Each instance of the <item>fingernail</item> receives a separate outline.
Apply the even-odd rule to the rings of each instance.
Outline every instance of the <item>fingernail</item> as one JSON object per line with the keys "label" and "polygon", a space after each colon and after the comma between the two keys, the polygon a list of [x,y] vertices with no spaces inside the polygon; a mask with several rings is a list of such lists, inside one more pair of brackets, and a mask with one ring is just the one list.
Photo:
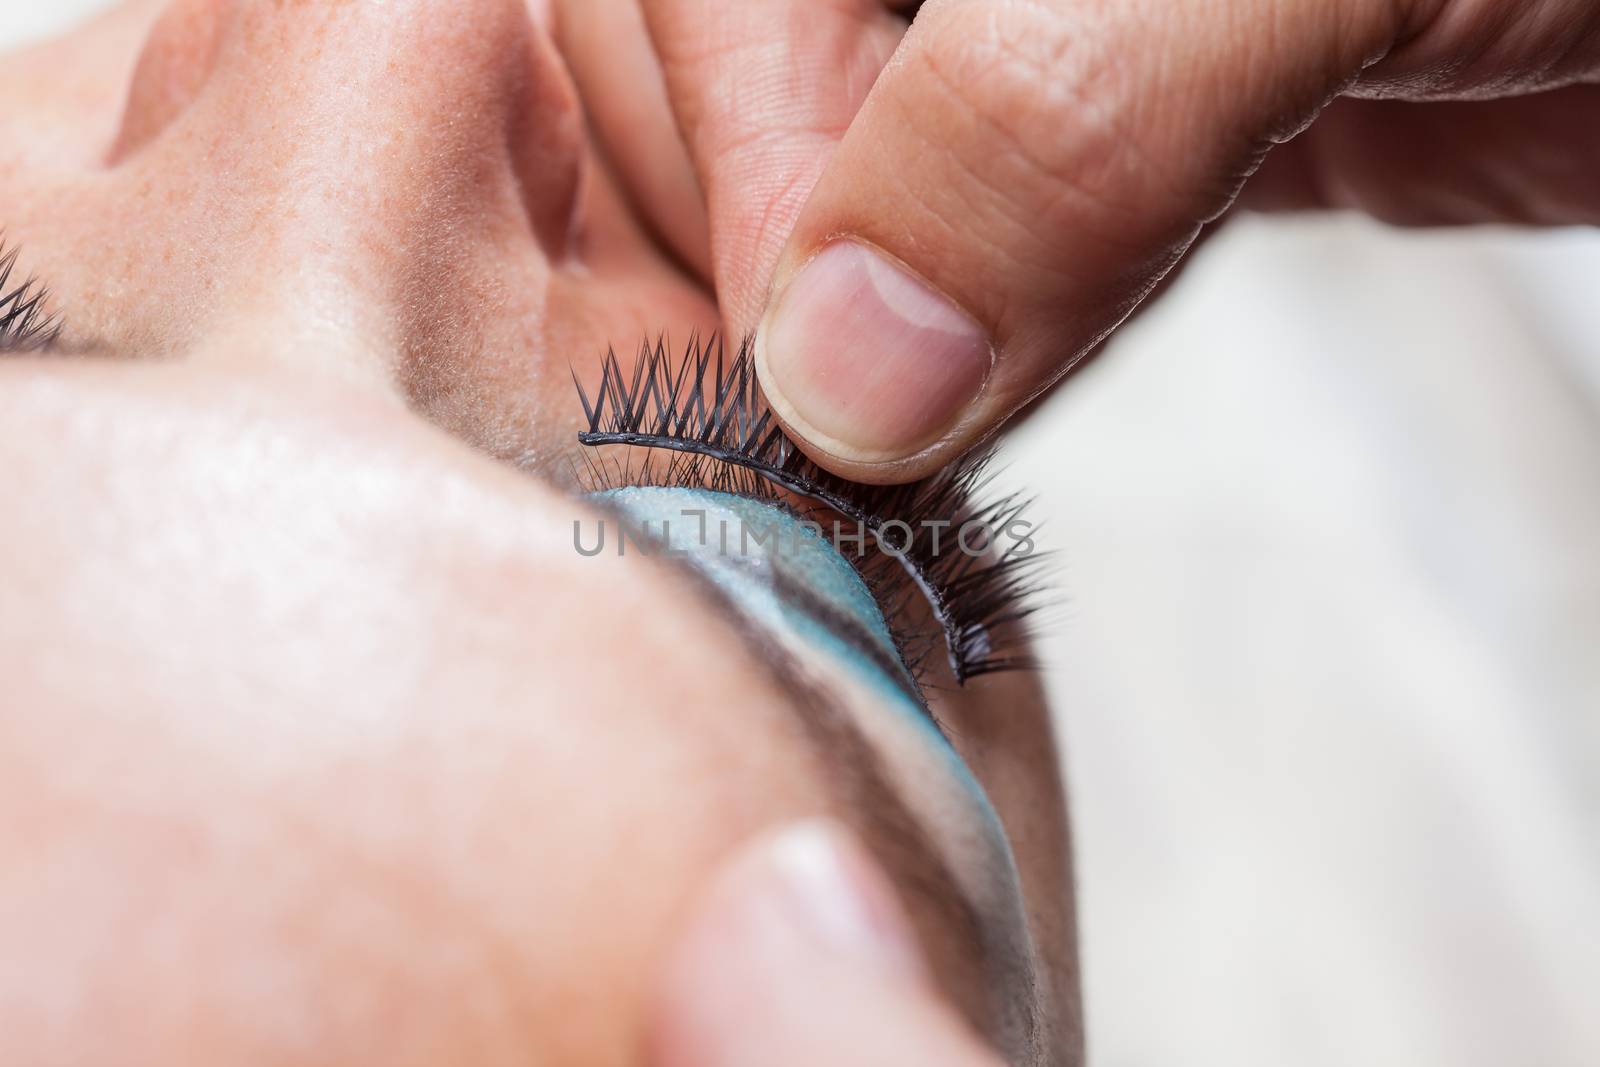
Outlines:
{"label": "fingernail", "polygon": [[981,325],[943,295],[862,243],[841,239],[828,245],[807,264],[781,295],[758,333],[761,379],[769,400],[788,424],[810,442],[844,459],[881,463],[910,455],[936,440],[978,396],[993,364],[993,350]]}
{"label": "fingernail", "polygon": [[812,820],[788,826],[763,843],[753,856],[744,887],[752,906],[749,916],[762,930],[758,936],[774,954],[794,959],[821,953],[890,978],[920,980],[927,971],[915,935],[891,885],[876,863],[848,833],[826,820]]}

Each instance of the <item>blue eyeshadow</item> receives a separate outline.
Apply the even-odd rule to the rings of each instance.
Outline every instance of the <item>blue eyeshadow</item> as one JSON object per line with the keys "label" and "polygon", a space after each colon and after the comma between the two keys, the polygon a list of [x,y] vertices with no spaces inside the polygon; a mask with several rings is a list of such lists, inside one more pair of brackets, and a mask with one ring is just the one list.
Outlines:
{"label": "blue eyeshadow", "polygon": [[[774,632],[787,632],[854,676],[884,705],[897,711],[936,746],[953,776],[969,793],[992,839],[1005,842],[1004,831],[986,793],[962,757],[936,725],[901,657],[878,602],[854,566],[816,529],[782,507],[753,498],[701,488],[677,487],[624,487],[591,493],[659,542],[653,550],[677,555],[717,586],[743,614]],[[819,602],[850,621],[856,640],[849,640],[814,610]],[[609,554],[616,552],[615,532],[603,550]],[[784,594],[798,586],[806,591],[801,599]],[[860,646],[862,637],[874,648],[870,656]]]}
{"label": "blue eyeshadow", "polygon": [[[768,625],[782,628],[831,658],[884,699],[911,713],[931,733],[943,739],[923,706],[909,694],[918,692],[878,603],[854,566],[814,527],[781,508],[752,498],[700,488],[627,487],[594,494],[662,543],[662,549],[681,556],[720,588],[743,612]],[[858,640],[848,640],[828,623],[828,616],[848,621]],[[858,646],[864,640],[872,654]]]}

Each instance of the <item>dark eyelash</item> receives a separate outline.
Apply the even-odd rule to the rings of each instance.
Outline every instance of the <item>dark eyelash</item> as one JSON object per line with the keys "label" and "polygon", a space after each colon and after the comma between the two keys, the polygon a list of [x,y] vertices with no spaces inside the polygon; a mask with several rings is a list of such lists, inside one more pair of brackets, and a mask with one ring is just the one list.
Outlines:
{"label": "dark eyelash", "polygon": [[[969,524],[980,523],[990,531],[990,544],[1020,521],[1029,501],[1016,493],[977,503],[990,484],[991,450],[980,450],[928,479],[899,486],[868,486],[831,474],[807,458],[779,426],[760,393],[753,366],[751,339],[747,337],[732,360],[726,360],[721,339],[691,340],[680,359],[673,359],[663,339],[643,344],[630,374],[612,350],[603,357],[601,383],[593,399],[573,373],[588,427],[577,436],[584,446],[626,445],[674,452],[665,467],[637,471],[658,484],[691,484],[769,498],[784,489],[864,526],[875,541],[896,521],[889,543],[906,546],[896,555],[884,552],[859,567],[874,590],[887,591],[886,616],[919,591],[926,600],[941,632],[951,670],[958,683],[991,672],[1036,667],[1027,650],[1026,620],[1033,613],[1042,553],[1020,551],[1032,538],[1020,539],[1003,552],[938,551],[935,546]],[[930,517],[949,524],[936,530],[922,521]],[[926,650],[908,649],[908,659],[919,660]],[[591,463],[591,474],[604,481],[606,472]],[[911,523],[910,539],[900,534]]]}
{"label": "dark eyelash", "polygon": [[0,239],[0,352],[34,352],[49,347],[59,337],[61,326],[58,318],[48,312],[49,292],[30,276],[14,288],[10,288],[19,249],[6,250]]}

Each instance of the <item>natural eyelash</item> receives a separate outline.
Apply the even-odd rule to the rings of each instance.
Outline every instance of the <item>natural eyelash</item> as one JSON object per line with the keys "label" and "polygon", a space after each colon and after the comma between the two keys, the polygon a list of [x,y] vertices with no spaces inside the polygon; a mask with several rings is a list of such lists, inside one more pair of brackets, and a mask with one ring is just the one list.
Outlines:
{"label": "natural eyelash", "polygon": [[[884,614],[890,615],[914,589],[924,596],[942,633],[950,668],[959,683],[989,672],[1036,667],[1026,648],[1025,621],[1032,612],[1042,554],[1021,551],[1031,537],[1000,552],[937,551],[939,539],[976,521],[989,529],[993,546],[999,532],[1017,525],[1029,501],[1015,493],[977,504],[977,496],[988,487],[992,451],[980,450],[934,476],[902,486],[873,486],[856,483],[826,471],[807,458],[779,426],[760,393],[753,366],[752,339],[747,337],[732,360],[726,360],[721,339],[714,336],[703,344],[692,338],[680,359],[673,359],[663,339],[643,344],[630,374],[611,349],[602,360],[601,384],[593,399],[573,372],[588,427],[577,436],[584,446],[626,445],[675,452],[663,471],[644,467],[639,473],[660,484],[691,484],[769,498],[782,489],[815,502],[864,527],[876,540],[893,524],[892,545],[907,544],[898,554],[885,553],[860,567],[869,584],[894,591]],[[933,516],[949,524],[935,529],[920,520]],[[603,480],[606,472],[591,464],[591,474]],[[913,521],[909,540],[898,533]]]}
{"label": "natural eyelash", "polygon": [[49,292],[31,276],[14,288],[9,287],[19,251],[16,247],[6,251],[0,239],[0,352],[34,352],[51,346],[60,336],[61,325],[57,317],[47,312]]}

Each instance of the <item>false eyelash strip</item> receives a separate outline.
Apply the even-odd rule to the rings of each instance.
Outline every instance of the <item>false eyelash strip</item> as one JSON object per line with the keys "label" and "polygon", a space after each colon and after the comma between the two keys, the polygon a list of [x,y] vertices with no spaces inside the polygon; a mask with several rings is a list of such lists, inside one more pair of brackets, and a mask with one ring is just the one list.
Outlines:
{"label": "false eyelash strip", "polygon": [[19,252],[17,248],[5,250],[0,239],[0,352],[34,352],[48,347],[59,338],[61,327],[58,318],[47,313],[48,292],[32,278],[28,278],[15,288],[8,288]]}
{"label": "false eyelash strip", "polygon": [[[703,344],[692,338],[680,359],[673,360],[663,339],[643,343],[630,375],[612,349],[603,357],[601,383],[593,400],[573,372],[588,428],[577,437],[587,447],[621,445],[677,452],[660,478],[664,484],[699,484],[749,493],[755,483],[766,483],[814,502],[868,530],[881,546],[890,527],[908,532],[889,539],[898,549],[862,568],[871,585],[883,570],[897,568],[927,603],[942,634],[951,671],[959,684],[985,673],[1037,666],[1026,650],[1025,620],[1032,614],[1041,554],[1033,553],[1031,537],[994,552],[999,532],[1016,526],[1030,501],[1014,493],[980,505],[973,502],[988,486],[992,451],[982,450],[927,479],[900,486],[866,486],[827,472],[804,455],[777,423],[761,394],[754,370],[751,338],[747,337],[731,361],[726,360],[721,339],[714,336]],[[979,524],[990,533],[982,551],[939,551],[941,531],[964,530]],[[905,522],[930,516],[940,520],[935,524]]]}

